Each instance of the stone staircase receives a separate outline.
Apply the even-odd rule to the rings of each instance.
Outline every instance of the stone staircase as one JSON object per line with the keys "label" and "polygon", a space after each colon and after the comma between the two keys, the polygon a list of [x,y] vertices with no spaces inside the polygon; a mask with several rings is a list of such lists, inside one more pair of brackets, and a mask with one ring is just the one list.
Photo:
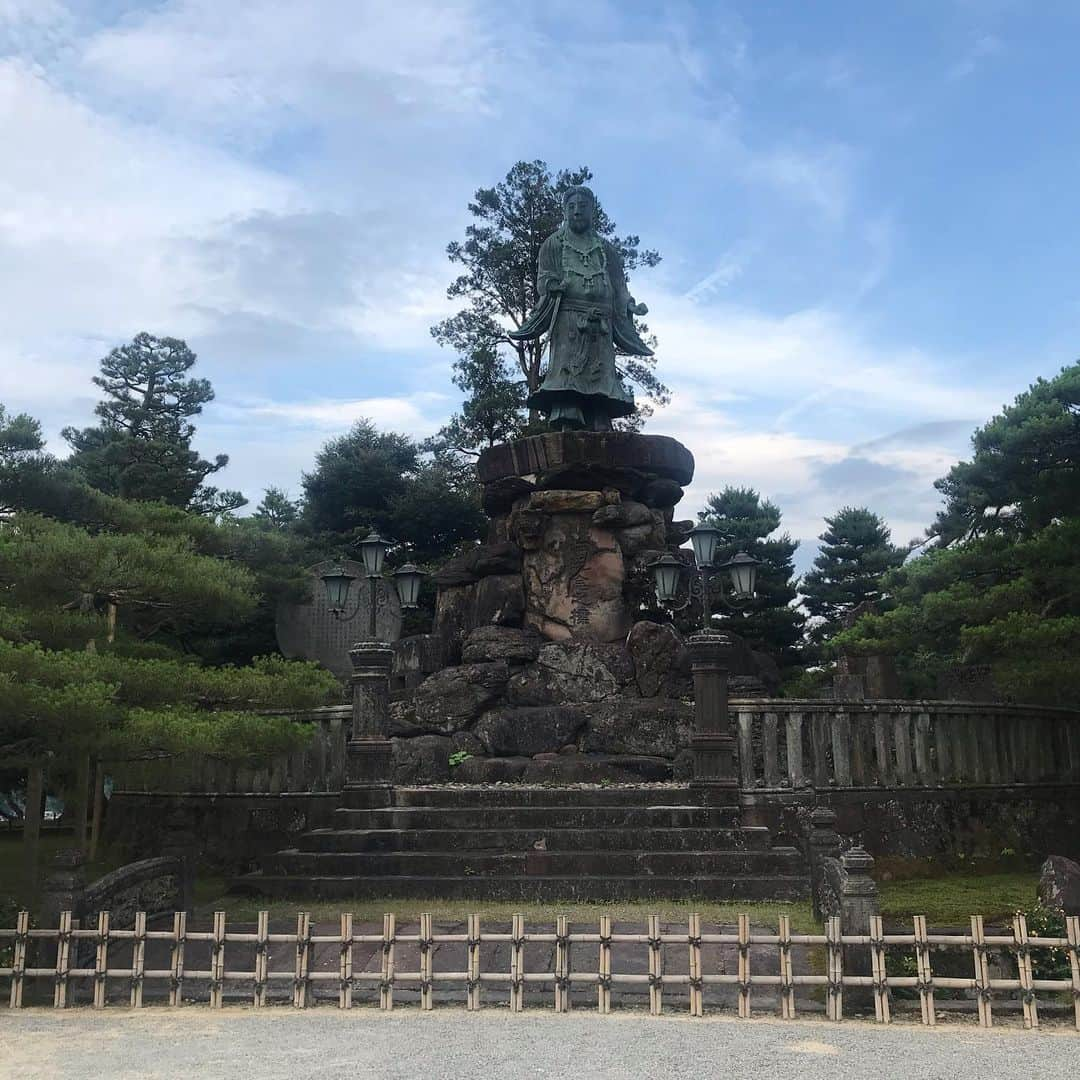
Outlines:
{"label": "stone staircase", "polygon": [[334,826],[301,835],[297,848],[280,851],[260,871],[235,880],[236,889],[272,897],[318,897],[327,899],[416,897],[538,901],[611,901],[656,898],[752,901],[796,899],[810,895],[805,857],[796,848],[772,846],[767,828],[740,826],[738,808],[705,806],[696,792],[685,786],[536,787],[503,785],[394,788],[392,807],[364,808],[362,793],[346,788]]}

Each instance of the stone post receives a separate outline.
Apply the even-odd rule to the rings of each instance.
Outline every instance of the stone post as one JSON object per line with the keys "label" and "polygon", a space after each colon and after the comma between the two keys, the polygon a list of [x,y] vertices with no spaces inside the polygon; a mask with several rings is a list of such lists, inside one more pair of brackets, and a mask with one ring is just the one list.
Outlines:
{"label": "stone post", "polygon": [[[840,859],[841,870],[840,901],[841,933],[845,935],[868,935],[870,931],[870,917],[879,913],[878,890],[872,875],[875,860],[861,845],[844,852]],[[870,946],[850,945],[844,948],[843,966],[845,973],[861,976],[869,976],[873,973]],[[859,1008],[873,1007],[873,994],[870,988],[860,987],[852,989],[850,1000]]]}
{"label": "stone post", "polygon": [[714,631],[702,631],[691,636],[687,643],[691,658],[695,700],[694,731],[690,741],[694,770],[690,788],[703,792],[707,805],[738,806],[739,787],[735,764],[735,739],[732,732],[728,707],[728,671],[726,656],[733,644],[729,635]]}
{"label": "stone post", "polygon": [[386,642],[365,641],[354,644],[349,654],[352,665],[352,718],[348,748],[347,786],[354,791],[363,791],[362,801],[369,806],[385,805],[390,801],[391,779],[391,744],[388,738],[389,684],[394,652]]}
{"label": "stone post", "polygon": [[837,813],[826,805],[817,805],[811,812],[807,838],[807,853],[810,871],[812,904],[815,918],[821,920],[837,912],[833,909],[837,899],[831,895],[826,876],[826,870],[830,860],[838,860],[840,853],[840,840],[836,827]]}

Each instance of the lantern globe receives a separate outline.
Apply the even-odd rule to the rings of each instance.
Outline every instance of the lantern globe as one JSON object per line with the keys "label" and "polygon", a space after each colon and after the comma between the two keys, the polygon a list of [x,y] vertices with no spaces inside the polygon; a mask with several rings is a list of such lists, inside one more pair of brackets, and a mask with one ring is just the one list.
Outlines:
{"label": "lantern globe", "polygon": [[713,566],[720,537],[719,530],[707,525],[697,525],[689,534],[694,554],[695,562],[698,568],[707,568]]}
{"label": "lantern globe", "polygon": [[722,565],[720,569],[726,569],[729,573],[734,597],[738,599],[750,599],[756,594],[757,571],[761,561],[743,552],[739,552],[731,559]]}
{"label": "lantern globe", "polygon": [[682,563],[669,552],[647,565],[653,574],[658,601],[662,604],[670,603],[675,599],[682,570]]}
{"label": "lantern globe", "polygon": [[390,546],[389,542],[385,540],[373,530],[359,543],[361,557],[368,577],[376,577],[381,575],[386,552]]}
{"label": "lantern globe", "polygon": [[337,565],[320,575],[325,588],[328,605],[331,611],[344,611],[352,582],[356,577],[343,566]]}
{"label": "lantern globe", "polygon": [[407,563],[392,573],[402,609],[413,609],[417,607],[419,594],[423,578],[427,575],[413,564]]}

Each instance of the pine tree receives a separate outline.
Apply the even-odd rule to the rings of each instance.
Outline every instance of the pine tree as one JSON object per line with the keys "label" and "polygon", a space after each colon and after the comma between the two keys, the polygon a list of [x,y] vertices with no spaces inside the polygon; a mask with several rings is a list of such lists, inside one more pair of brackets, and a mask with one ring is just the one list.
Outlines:
{"label": "pine tree", "polygon": [[826,518],[826,530],[819,538],[823,544],[811,570],[802,581],[803,605],[816,622],[810,628],[809,639],[817,645],[829,640],[841,629],[844,617],[853,609],[864,602],[879,604],[882,599],[882,575],[903,563],[907,551],[892,544],[890,530],[878,515],[865,508],[844,507],[832,517]]}
{"label": "pine tree", "polygon": [[760,560],[757,578],[756,597],[742,615],[732,620],[731,628],[755,648],[770,653],[781,666],[790,666],[798,660],[798,644],[802,636],[804,616],[792,605],[799,590],[794,571],[793,557],[798,545],[786,532],[775,535],[781,524],[781,512],[775,504],[750,488],[727,486],[718,494],[709,495],[705,510],[698,514],[700,522],[719,529],[721,537],[717,552],[717,563],[725,562],[741,551]]}
{"label": "pine tree", "polygon": [[190,447],[195,430],[191,420],[214,395],[209,381],[187,375],[198,359],[182,340],[140,333],[129,344],[113,349],[100,363],[101,373],[92,380],[107,396],[94,408],[102,423],[81,430],[70,427],[61,432],[74,451],[68,462],[97,490],[131,499],[154,500],[206,514],[221,514],[246,504],[240,492],[215,489],[204,481],[227,465],[228,455],[217,455],[211,463]]}

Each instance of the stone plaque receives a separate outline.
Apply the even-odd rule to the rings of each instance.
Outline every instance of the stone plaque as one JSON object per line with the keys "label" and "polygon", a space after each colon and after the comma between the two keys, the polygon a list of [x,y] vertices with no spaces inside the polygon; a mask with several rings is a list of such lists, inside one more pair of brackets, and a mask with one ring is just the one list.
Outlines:
{"label": "stone plaque", "polygon": [[[352,674],[348,651],[355,642],[369,638],[371,593],[373,582],[365,576],[362,564],[352,560],[327,560],[308,568],[311,575],[311,601],[303,604],[280,603],[276,615],[276,634],[279,647],[286,657],[318,661],[339,677],[344,678]],[[399,601],[393,580],[388,577],[374,582],[377,592],[376,635],[379,640],[393,642],[400,637],[402,619]],[[356,577],[351,586],[343,618],[336,618],[329,610],[325,588],[320,575],[334,566],[343,566]]]}

